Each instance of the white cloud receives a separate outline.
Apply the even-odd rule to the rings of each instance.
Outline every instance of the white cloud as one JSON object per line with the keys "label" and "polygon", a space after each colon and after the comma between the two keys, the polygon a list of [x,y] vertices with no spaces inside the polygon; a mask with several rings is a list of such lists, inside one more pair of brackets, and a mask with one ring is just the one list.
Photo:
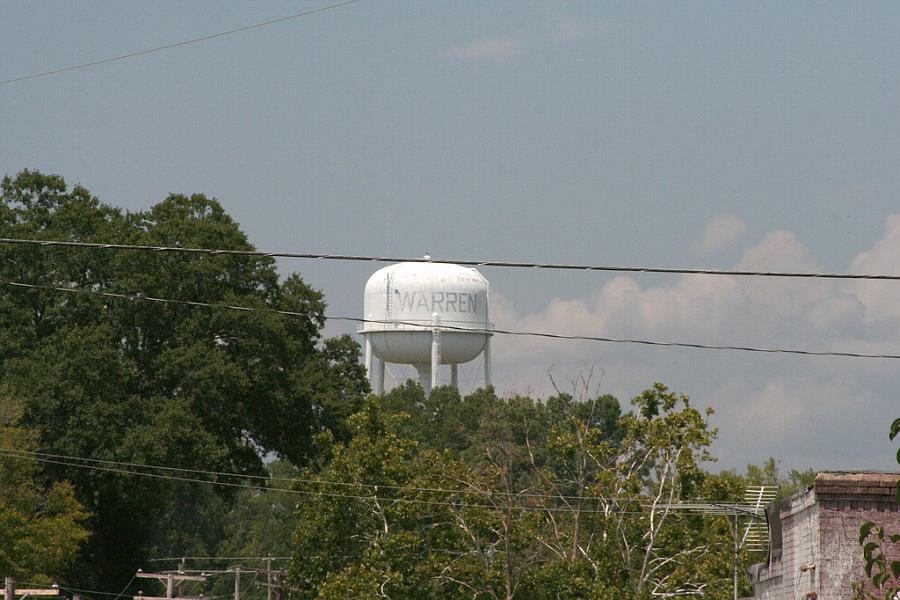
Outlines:
{"label": "white cloud", "polygon": [[704,258],[712,256],[713,254],[730,246],[740,239],[746,233],[746,224],[738,217],[731,215],[718,215],[709,221],[704,229],[701,239],[695,242],[692,246],[694,254]]}
{"label": "white cloud", "polygon": [[523,50],[523,42],[515,36],[493,36],[476,40],[446,49],[441,53],[442,57],[449,60],[492,62],[499,63],[516,61],[521,57]]}
{"label": "white cloud", "polygon": [[[884,237],[869,250],[859,254],[853,259],[853,273],[886,274],[900,274],[900,215],[893,215],[886,221]],[[886,290],[900,287],[900,282],[891,283],[874,281],[867,281],[854,284],[855,292],[865,306],[867,317],[873,320],[900,318],[900,297],[895,293],[885,293]]]}
{"label": "white cloud", "polygon": [[[547,374],[551,369],[558,382],[577,376],[581,370],[595,364],[604,371],[602,390],[626,400],[657,379],[693,396],[697,406],[714,406],[723,435],[716,446],[733,467],[775,456],[790,466],[891,468],[891,452],[886,440],[886,423],[900,412],[895,374],[897,365],[891,361],[649,348],[633,345],[497,336],[494,340],[495,381],[500,392],[533,390],[538,396],[553,393]],[[900,305],[897,282],[867,282],[716,276],[683,276],[647,285],[633,276],[616,276],[586,298],[555,298],[539,311],[521,314],[513,301],[492,291],[492,316],[498,328],[635,339],[900,354]],[[817,271],[824,268],[791,231],[773,231],[745,252],[735,266],[739,269]],[[854,271],[900,273],[900,215],[888,219],[883,238],[852,261]],[[733,239],[733,233],[717,239]]]}

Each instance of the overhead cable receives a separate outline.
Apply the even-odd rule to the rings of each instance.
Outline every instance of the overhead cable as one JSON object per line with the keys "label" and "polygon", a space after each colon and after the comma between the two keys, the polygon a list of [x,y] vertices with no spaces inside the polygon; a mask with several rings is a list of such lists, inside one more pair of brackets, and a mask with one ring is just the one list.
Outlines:
{"label": "overhead cable", "polygon": [[[318,490],[303,490],[244,484],[137,471],[77,463],[17,454],[13,451],[0,450],[0,457],[4,457],[90,470],[165,480],[199,483],[207,485],[261,491],[274,491],[310,497],[323,497],[339,499],[349,499],[367,501],[374,499],[409,504],[444,506],[455,508],[482,508],[491,509],[500,508],[525,511],[552,512],[572,512],[573,508],[561,506],[552,506],[548,507],[520,505],[520,506],[446,501],[380,495],[376,492],[371,495],[345,494]],[[636,511],[611,511],[599,509],[578,509],[583,512],[607,514],[611,512],[618,514],[644,514]]]}
{"label": "overhead cable", "polygon": [[[688,342],[666,341],[543,332],[501,329],[497,328],[477,328],[457,326],[444,322],[438,327],[443,331],[455,331],[575,341],[628,344],[661,347],[672,347],[705,350],[727,351],[829,357],[900,360],[900,355],[890,354],[864,353],[844,351],[825,351],[771,347],[705,344]],[[239,311],[245,312],[275,314],[286,316],[309,318],[317,315],[310,313],[282,310],[264,307],[251,307],[236,305],[164,298],[135,294],[107,292],[82,288],[68,288],[18,282],[0,281],[0,286],[4,286],[51,291],[63,293],[96,295],[115,299]],[[396,320],[379,320],[345,316],[323,315],[326,320],[353,322],[363,324],[395,324],[430,329],[432,325],[425,325],[419,322]]]}
{"label": "overhead cable", "polygon": [[[499,508],[527,512],[578,512],[598,514],[645,514],[641,511],[621,509],[609,509],[575,508],[569,505],[557,506],[515,505],[433,500],[419,498],[401,497],[394,495],[379,495],[379,488],[389,486],[375,486],[370,495],[336,493],[318,490],[302,490],[291,488],[281,488],[228,482],[115,468],[53,459],[30,455],[13,450],[0,450],[0,457],[10,458],[82,469],[167,480],[198,483],[209,485],[260,491],[274,491],[310,497],[321,497],[367,501],[375,499],[406,504],[416,504],[457,508],[476,508],[495,509]],[[716,514],[720,514],[721,507],[731,507],[743,513],[748,505],[737,503],[681,502],[669,504],[654,504],[645,500],[641,505],[645,508],[653,507],[663,510],[674,510],[707,514],[706,509],[711,506],[716,507]],[[484,495],[490,499],[504,497],[504,494],[481,493],[474,491],[464,491],[460,495]],[[581,501],[609,501],[603,498],[580,497]],[[516,498],[531,499],[528,494],[513,494]],[[617,501],[632,501],[638,499],[616,497]]]}
{"label": "overhead cable", "polygon": [[49,585],[42,583],[23,581],[17,581],[17,584],[27,586],[38,589],[57,590],[67,591],[79,594],[84,597],[90,598],[89,594],[112,596],[114,600],[122,596],[136,577],[134,575],[120,593],[78,588],[57,584]]}
{"label": "overhead cable", "polygon": [[333,4],[303,11],[289,15],[265,21],[247,25],[216,33],[155,47],[74,65],[54,69],[46,71],[4,80],[0,80],[1,85],[58,74],[136,57],[174,48],[197,43],[250,30],[260,28],[310,15],[354,3],[361,0],[345,0]]}
{"label": "overhead cable", "polygon": [[268,555],[266,556],[189,556],[165,557],[146,559],[149,562],[164,562],[185,560],[186,561],[234,561],[238,560],[242,561],[247,560],[259,561],[270,560],[290,560],[291,556],[272,556]]}
{"label": "overhead cable", "polygon": [[[492,492],[471,488],[455,489],[402,485],[380,484],[326,480],[315,478],[265,476],[157,465],[130,462],[88,458],[35,451],[17,450],[6,450],[6,452],[20,455],[24,458],[33,457],[71,462],[80,462],[134,469],[146,469],[166,471],[185,474],[204,475],[262,481],[276,481],[321,486],[351,487],[377,491],[394,491],[424,493],[438,493],[452,495],[461,495],[465,494],[491,496]],[[517,497],[528,498],[597,501],[607,500],[601,497],[582,496],[559,494],[544,494],[521,491],[516,493]],[[626,497],[619,495],[618,500],[646,500],[643,496],[632,496]],[[274,491],[284,491],[288,488],[262,486],[262,488]],[[712,500],[697,500],[708,503]],[[240,557],[233,557],[236,561]]]}
{"label": "overhead cable", "polygon": [[68,241],[56,240],[41,240],[14,238],[0,238],[0,244],[73,248],[213,255],[308,259],[365,262],[407,262],[441,264],[450,264],[479,267],[518,268],[602,272],[616,272],[730,276],[817,279],[900,281],[900,274],[867,274],[824,272],[733,270],[721,269],[701,269],[674,267],[596,265],[584,264],[520,262],[496,260],[444,259],[428,257],[393,257],[387,256],[311,253],[272,251],[217,249],[189,247]]}

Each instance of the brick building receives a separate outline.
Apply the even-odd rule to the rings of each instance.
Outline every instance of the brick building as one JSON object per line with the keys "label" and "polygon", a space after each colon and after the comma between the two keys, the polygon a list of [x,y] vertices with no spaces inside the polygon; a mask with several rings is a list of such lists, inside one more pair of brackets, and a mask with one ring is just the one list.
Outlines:
{"label": "brick building", "polygon": [[[767,508],[770,531],[770,548],[768,562],[751,567],[750,574],[756,600],[845,600],[852,597],[852,583],[864,579],[864,561],[858,541],[860,524],[865,521],[874,521],[894,533],[900,533],[900,510],[895,491],[900,474],[875,472],[822,472],[817,474],[814,484],[806,490]],[[886,547],[889,559],[900,560],[900,544]]]}

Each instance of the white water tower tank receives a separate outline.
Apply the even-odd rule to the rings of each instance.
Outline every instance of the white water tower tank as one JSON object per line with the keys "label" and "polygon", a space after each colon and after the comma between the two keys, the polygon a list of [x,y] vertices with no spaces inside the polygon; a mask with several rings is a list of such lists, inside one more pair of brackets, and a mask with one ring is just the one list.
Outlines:
{"label": "white water tower tank", "polygon": [[435,381],[441,364],[451,364],[451,384],[457,386],[457,364],[471,361],[484,352],[485,386],[490,385],[490,354],[489,283],[476,269],[448,263],[403,262],[380,269],[371,276],[366,284],[364,298],[364,322],[358,330],[365,338],[367,371],[374,390],[380,395],[384,390],[384,363],[411,364],[417,369],[420,381],[427,395]]}

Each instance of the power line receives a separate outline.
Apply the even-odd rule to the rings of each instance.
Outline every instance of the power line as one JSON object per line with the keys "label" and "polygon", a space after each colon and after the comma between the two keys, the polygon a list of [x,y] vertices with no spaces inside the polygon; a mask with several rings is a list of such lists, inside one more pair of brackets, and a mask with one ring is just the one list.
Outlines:
{"label": "power line", "polygon": [[[563,334],[545,332],[454,326],[445,321],[440,326],[441,330],[491,334],[563,340],[626,344],[706,350],[830,357],[900,360],[900,355],[850,352],[846,351],[822,351],[799,349],[734,345],[718,345],[687,342],[651,340],[631,338],[617,338],[598,336]],[[0,281],[0,285],[22,288],[44,290],[65,293],[94,295],[124,300],[136,301],[261,313],[307,318],[315,316],[311,313],[282,310],[264,307],[249,307],[245,306],[163,298],[134,294],[115,293],[81,288],[68,288],[18,282]],[[353,322],[363,324],[397,324],[428,329],[431,324],[422,322],[391,320],[377,320],[346,316],[324,315],[326,320]]]}
{"label": "power line", "polygon": [[[124,588],[122,593],[108,592],[96,590],[92,590],[77,588],[61,585],[58,586],[58,588],[65,591],[74,592],[84,595],[87,594],[94,594],[108,596],[112,596],[114,600],[122,596],[122,594],[131,584],[131,580]],[[135,579],[132,576],[132,581]]]}
{"label": "power line", "polygon": [[289,15],[228,30],[191,39],[124,54],[97,60],[4,80],[0,80],[0,86],[21,81],[43,77],[86,68],[103,64],[136,57],[178,47],[184,46],[259,28],[325,11],[354,3],[361,0],[345,0],[340,2],[325,6],[307,10]]}
{"label": "power line", "polygon": [[263,561],[268,559],[273,560],[290,560],[291,556],[242,556],[238,557],[224,556],[180,556],[176,557],[164,557],[151,559],[147,559],[147,562],[157,562],[172,561],[189,560],[196,561],[200,560],[217,561],[246,560]]}
{"label": "power line", "polygon": [[[0,457],[4,457],[56,465],[128,475],[187,482],[200,483],[209,485],[265,491],[276,491],[305,496],[322,497],[370,501],[374,499],[407,504],[417,504],[463,508],[507,509],[528,512],[580,512],[598,514],[645,514],[640,511],[617,509],[605,509],[574,508],[570,506],[537,506],[475,503],[432,500],[391,496],[378,496],[376,488],[375,494],[367,496],[340,493],[249,485],[172,475],[167,475],[77,463],[26,455],[14,450],[0,450]],[[744,504],[731,502],[679,502],[677,503],[656,505],[661,509],[699,512],[711,506],[716,507],[719,512],[729,507],[745,513]],[[472,490],[460,492],[464,494],[483,495],[493,498],[500,498],[504,495]],[[626,501],[643,500],[642,506],[649,508],[653,505],[644,498],[618,497],[615,500]],[[596,497],[580,497],[581,501],[600,501],[608,499]],[[529,498],[529,495],[513,493],[516,498]],[[546,495],[546,499],[556,499],[560,496]],[[372,487],[389,487],[372,485]]]}
{"label": "power line", "polygon": [[[306,496],[316,496],[362,500],[371,500],[374,496],[367,496],[319,491],[313,491],[226,482],[196,478],[137,471],[70,462],[21,454],[8,450],[0,450],[0,456],[56,465],[128,475],[139,476],[159,479],[199,483],[215,486],[220,486],[261,491],[275,491]],[[406,503],[436,505],[456,507],[495,508],[495,505],[448,502],[383,496],[379,499]],[[537,507],[521,507],[526,510],[545,509]],[[570,510],[552,507],[548,510]]]}
{"label": "power line", "polygon": [[900,274],[865,274],[822,272],[763,271],[656,267],[648,266],[626,266],[523,262],[492,260],[466,260],[411,257],[393,257],[385,256],[285,252],[277,251],[238,250],[125,244],[8,238],[0,238],[0,243],[5,244],[51,247],[79,248],[197,254],[233,256],[288,258],[367,262],[407,262],[460,265],[464,266],[614,272],[762,277],[855,280],[879,280],[900,281]]}
{"label": "power line", "polygon": [[128,589],[137,576],[133,575],[131,579],[113,599],[114,600],[115,600],[122,596]]}
{"label": "power line", "polygon": [[[412,498],[402,498],[386,496],[367,496],[319,491],[312,491],[250,485],[144,472],[75,463],[18,454],[13,454],[14,451],[0,450],[0,456],[43,463],[128,475],[148,477],[158,479],[200,483],[209,485],[265,491],[276,491],[305,496],[360,500],[368,501],[376,498],[385,501],[413,504],[444,506],[456,508],[484,508],[488,509],[507,508],[514,510],[530,511],[573,512],[570,507],[561,507],[513,506],[430,500]],[[622,513],[625,511],[606,511],[595,509],[580,509],[584,512],[606,513],[611,512]],[[636,512],[633,514],[644,514]]]}
{"label": "power line", "polygon": [[[57,585],[57,589],[80,594],[86,598],[90,598],[89,594],[93,594],[107,596],[112,596],[114,600],[122,596],[137,576],[133,576],[122,592],[119,593],[84,589],[61,585]],[[29,585],[33,587],[48,589],[55,589],[51,586],[43,584],[34,584],[26,582],[21,582],[25,585]],[[231,593],[213,596],[203,596],[207,600],[213,600],[219,598],[231,597]]]}
{"label": "power line", "polygon": [[[209,475],[268,481],[280,481],[310,485],[318,485],[370,489],[376,492],[386,490],[421,493],[440,493],[454,495],[468,494],[489,496],[496,495],[491,492],[471,488],[457,489],[385,484],[376,484],[293,477],[262,476],[210,470],[192,469],[187,468],[98,459],[34,451],[8,449],[0,451],[20,455],[24,458],[31,457],[64,461],[68,464],[72,461],[141,469],[152,469],[186,474]],[[516,496],[522,498],[558,499],[569,500],[601,501],[606,499],[599,497],[566,495],[562,494],[542,494],[517,491]],[[272,491],[290,491],[289,489],[269,486],[259,486],[253,489],[262,489]],[[645,500],[645,497],[633,496],[617,496],[621,500]],[[229,557],[234,560],[240,560],[242,557]],[[255,557],[244,557],[248,559]],[[713,501],[701,500],[705,502]]]}
{"label": "power line", "polygon": [[[472,490],[432,488],[405,486],[371,484],[352,482],[342,482],[317,479],[293,478],[233,473],[209,470],[190,469],[186,468],[145,464],[129,462],[87,458],[41,452],[20,450],[7,450],[18,454],[71,461],[77,461],[126,467],[152,469],[182,473],[231,477],[256,480],[293,482],[307,484],[357,487],[409,491],[446,493],[451,494],[480,493]],[[280,491],[282,488],[275,488],[265,487],[274,491]],[[540,495],[540,497],[559,497],[555,495]]]}
{"label": "power line", "polygon": [[[76,588],[59,584],[50,585],[23,581],[18,583],[22,585],[27,585],[34,588],[41,589],[54,589],[71,592],[78,593],[85,597],[90,598],[87,594],[93,594],[109,596],[114,596],[113,600],[115,600],[122,595],[121,593],[109,592]],[[128,585],[134,580],[133,576]]]}

